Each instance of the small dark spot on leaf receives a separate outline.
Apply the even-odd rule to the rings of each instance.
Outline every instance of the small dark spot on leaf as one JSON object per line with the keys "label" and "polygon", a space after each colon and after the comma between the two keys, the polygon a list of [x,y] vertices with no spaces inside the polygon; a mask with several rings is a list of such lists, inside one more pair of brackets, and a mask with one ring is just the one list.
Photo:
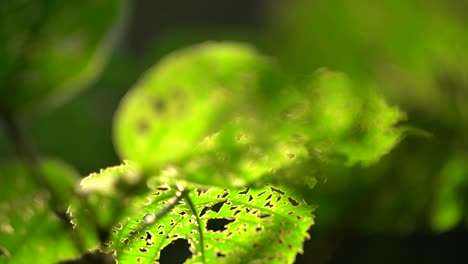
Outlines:
{"label": "small dark spot on leaf", "polygon": [[183,215],[187,215],[188,214],[184,211],[180,212],[179,214],[183,216]]}
{"label": "small dark spot on leaf", "polygon": [[118,224],[114,227],[117,229],[119,229],[119,230],[123,228],[122,224]]}
{"label": "small dark spot on leaf", "polygon": [[270,203],[272,202],[268,201],[264,206],[267,207],[272,208],[273,206],[274,205]]}
{"label": "small dark spot on leaf", "polygon": [[297,201],[290,197],[288,199],[290,203],[294,206],[298,206],[299,204]]}
{"label": "small dark spot on leaf", "polygon": [[239,194],[247,194],[249,192],[250,188],[247,188],[243,191],[239,192]]}
{"label": "small dark spot on leaf", "polygon": [[269,214],[264,214],[259,216],[261,218],[266,218],[272,216]]}
{"label": "small dark spot on leaf", "polygon": [[237,206],[231,206],[229,210],[233,210],[237,209]]}
{"label": "small dark spot on leaf", "polygon": [[286,193],[284,192],[279,189],[272,187],[270,187],[272,191],[276,192],[283,195],[284,194]]}
{"label": "small dark spot on leaf", "polygon": [[254,243],[253,246],[254,248],[258,248],[260,245],[258,243]]}
{"label": "small dark spot on leaf", "polygon": [[141,257],[137,257],[136,261],[139,263],[142,263],[144,259]]}
{"label": "small dark spot on leaf", "polygon": [[164,231],[161,231],[157,234],[162,235],[164,234]]}
{"label": "small dark spot on leaf", "polygon": [[167,191],[171,188],[165,186],[161,186],[157,188],[158,190],[163,191]]}
{"label": "small dark spot on leaf", "polygon": [[257,195],[259,197],[265,194],[267,192],[265,191],[262,192]]}
{"label": "small dark spot on leaf", "polygon": [[183,263],[188,259],[190,258],[192,254],[190,250],[190,245],[187,239],[178,239],[173,241],[168,245],[161,250],[161,252],[159,262],[162,264],[179,264]]}
{"label": "small dark spot on leaf", "polygon": [[272,195],[271,193],[266,199],[267,200],[271,199]]}
{"label": "small dark spot on leaf", "polygon": [[296,158],[296,155],[293,153],[287,153],[288,158],[292,159]]}
{"label": "small dark spot on leaf", "polygon": [[229,192],[225,192],[222,197],[222,198],[226,198],[229,194]]}
{"label": "small dark spot on leaf", "polygon": [[118,230],[114,229],[112,229],[112,231],[113,233],[118,234]]}
{"label": "small dark spot on leaf", "polygon": [[248,200],[249,202],[253,200],[253,196],[251,195],[250,195]]}
{"label": "small dark spot on leaf", "polygon": [[287,213],[289,214],[287,215],[290,215],[295,214],[293,213],[295,212],[291,211]]}
{"label": "small dark spot on leaf", "polygon": [[262,231],[263,227],[261,226],[257,226],[255,230],[257,232],[258,232]]}
{"label": "small dark spot on leaf", "polygon": [[130,230],[129,233],[130,236],[136,236],[138,233],[138,231],[132,230]]}
{"label": "small dark spot on leaf", "polygon": [[233,219],[221,218],[217,218],[213,219],[209,219],[206,226],[207,230],[215,231],[223,231],[227,229],[226,226],[228,224],[235,221]]}
{"label": "small dark spot on leaf", "polygon": [[298,216],[295,217],[299,220],[303,219],[302,218],[302,217],[298,215]]}
{"label": "small dark spot on leaf", "polygon": [[164,225],[160,224],[157,229],[160,229],[166,227]]}
{"label": "small dark spot on leaf", "polygon": [[149,128],[149,125],[146,120],[140,120],[137,124],[137,128],[139,132],[139,133],[143,134],[147,132],[148,132]]}
{"label": "small dark spot on leaf", "polygon": [[226,257],[226,255],[220,252],[217,252],[216,254],[218,258]]}
{"label": "small dark spot on leaf", "polygon": [[154,111],[157,113],[162,114],[166,111],[166,104],[164,100],[158,97],[159,98],[154,98],[152,103]]}
{"label": "small dark spot on leaf", "polygon": [[242,211],[238,210],[236,212],[235,211],[233,215],[235,216],[241,212]]}
{"label": "small dark spot on leaf", "polygon": [[139,251],[144,253],[148,252],[148,249],[143,247],[141,247],[140,246]]}

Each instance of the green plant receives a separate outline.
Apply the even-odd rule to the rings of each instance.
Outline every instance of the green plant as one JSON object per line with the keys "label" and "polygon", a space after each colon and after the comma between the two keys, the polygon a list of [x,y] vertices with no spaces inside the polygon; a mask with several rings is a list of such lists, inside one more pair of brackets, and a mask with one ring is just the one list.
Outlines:
{"label": "green plant", "polygon": [[[293,263],[314,221],[315,204],[310,195],[317,177],[330,167],[375,163],[401,140],[405,130],[397,126],[406,116],[396,108],[388,106],[372,86],[355,84],[345,74],[322,70],[299,79],[287,74],[271,59],[262,55],[248,44],[229,42],[211,42],[193,46],[172,53],[147,72],[123,100],[115,118],[114,132],[116,149],[124,163],[91,175],[81,181],[73,170],[59,161],[38,157],[30,148],[17,123],[17,114],[53,95],[68,90],[70,86],[61,86],[62,82],[75,80],[75,74],[85,71],[83,65],[93,65],[92,56],[84,57],[84,61],[70,62],[70,67],[56,72],[58,77],[45,74],[58,67],[36,63],[34,52],[44,55],[44,64],[66,60],[54,50],[46,52],[52,46],[45,38],[46,48],[39,45],[33,49],[32,55],[26,52],[11,58],[11,65],[2,70],[1,111],[2,123],[22,161],[13,161],[0,166],[2,185],[0,215],[1,223],[0,244],[2,261],[48,263],[77,258],[87,250],[98,249],[104,252],[111,252],[120,263],[152,263],[160,259],[162,251],[172,242],[185,241],[190,249],[187,263]],[[26,83],[22,72],[43,70],[44,82]],[[50,12],[60,12],[60,2],[46,2],[55,7],[43,7]],[[41,44],[41,30],[29,33],[29,37]],[[92,36],[102,36],[103,31],[87,27]],[[115,16],[103,23],[106,30],[118,14],[117,4]],[[99,41],[93,41],[91,50],[96,50]],[[4,6],[7,12],[20,7]],[[94,4],[84,2],[82,8],[90,7]],[[29,50],[29,41],[23,45]],[[118,2],[108,1],[111,6]]]}

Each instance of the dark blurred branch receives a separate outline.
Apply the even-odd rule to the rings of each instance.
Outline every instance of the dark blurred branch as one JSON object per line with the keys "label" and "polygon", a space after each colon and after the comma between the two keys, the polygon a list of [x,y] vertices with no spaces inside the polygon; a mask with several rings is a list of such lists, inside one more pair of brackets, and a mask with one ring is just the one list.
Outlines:
{"label": "dark blurred branch", "polygon": [[73,229],[70,217],[65,208],[61,208],[58,196],[43,174],[41,169],[39,156],[21,130],[19,125],[16,121],[15,117],[11,114],[6,112],[2,112],[0,117],[4,124],[6,133],[12,144],[17,154],[23,162],[36,183],[41,189],[46,190],[51,194],[49,207],[61,221],[61,222],[69,234],[75,246],[80,252],[84,252],[86,249],[81,238]]}

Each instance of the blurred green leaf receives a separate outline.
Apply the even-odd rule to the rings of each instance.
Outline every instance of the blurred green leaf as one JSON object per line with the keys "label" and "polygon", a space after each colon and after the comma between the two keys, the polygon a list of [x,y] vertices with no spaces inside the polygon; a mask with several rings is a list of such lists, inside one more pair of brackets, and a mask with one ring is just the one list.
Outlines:
{"label": "blurred green leaf", "polygon": [[[405,117],[398,109],[390,107],[371,88],[359,87],[342,74],[322,72],[312,76],[311,81],[297,88],[271,61],[258,54],[255,50],[244,44],[222,42],[198,45],[173,53],[148,72],[123,101],[117,113],[115,127],[115,144],[122,158],[132,160],[142,165],[143,170],[156,174],[162,172],[160,176],[167,181],[181,180],[215,186],[240,186],[267,178],[286,175],[275,173],[301,164],[311,159],[323,162],[322,157],[337,155],[346,156],[350,164],[361,162],[366,164],[374,162],[393,147],[400,140],[403,131],[393,127]],[[311,176],[310,172],[306,172],[303,177]]]}
{"label": "blurred green leaf", "polygon": [[121,26],[126,0],[86,1],[65,2],[56,0],[24,1],[12,1],[3,1],[0,5],[0,56],[2,60],[0,67],[0,103],[2,111],[18,112],[23,111],[47,99],[54,99],[52,103],[48,101],[47,107],[70,96],[83,88],[99,74],[109,56],[111,48]]}
{"label": "blurred green leaf", "polygon": [[[260,189],[233,190],[216,188],[182,191],[166,186],[161,186],[140,205],[142,209],[125,221],[115,226],[108,250],[115,250],[119,263],[152,263],[159,260],[161,251],[172,242],[181,239],[187,240],[190,245],[192,256],[186,263],[293,263],[296,254],[302,251],[302,243],[308,236],[307,231],[313,223],[312,208],[306,205],[299,197],[289,190],[279,187],[267,186]],[[160,215],[161,211],[166,211],[167,215]],[[174,207],[168,208],[169,204]]]}
{"label": "blurred green leaf", "polygon": [[[127,162],[121,165],[103,169],[98,173],[93,173],[81,180],[80,184],[75,187],[78,193],[86,198],[89,202],[89,208],[85,208],[82,204],[74,204],[70,209],[76,217],[75,224],[79,227],[86,227],[87,223],[87,218],[91,217],[95,218],[98,226],[106,232],[113,224],[114,226],[123,214],[131,212],[132,208],[129,205],[135,195],[135,188],[142,187],[143,196],[147,190],[145,183],[141,186],[141,174],[138,167],[132,163]],[[89,212],[85,211],[88,209],[92,210]],[[101,209],[106,207],[106,211]]]}
{"label": "blurred green leaf", "polygon": [[270,47],[287,69],[295,73],[304,73],[323,67],[345,72],[355,80],[375,81],[392,102],[396,102],[406,110],[414,110],[431,115],[445,121],[452,122],[453,111],[462,111],[466,121],[468,116],[464,102],[468,96],[468,54],[466,50],[468,46],[467,21],[463,12],[466,8],[456,1],[437,0],[424,2],[413,0],[356,1],[350,0],[320,0],[314,1],[300,0],[279,3],[271,16]]}
{"label": "blurred green leaf", "polygon": [[463,219],[466,199],[466,196],[463,196],[468,187],[468,163],[467,158],[459,157],[450,159],[449,159],[441,170],[435,193],[436,196],[432,213],[431,222],[433,230],[437,232],[445,232],[450,230],[457,226]]}
{"label": "blurred green leaf", "polygon": [[[50,206],[51,193],[38,187],[29,172],[20,162],[2,163],[0,169],[0,176],[2,180],[0,195],[0,246],[7,256],[0,256],[0,260],[4,258],[11,263],[52,263],[79,255],[80,253],[73,242],[70,234],[64,224],[63,219],[59,219]],[[79,177],[74,170],[60,162],[53,160],[46,160],[41,163],[41,171],[48,181],[54,194],[60,202],[59,206],[67,208],[72,199],[74,181]]]}

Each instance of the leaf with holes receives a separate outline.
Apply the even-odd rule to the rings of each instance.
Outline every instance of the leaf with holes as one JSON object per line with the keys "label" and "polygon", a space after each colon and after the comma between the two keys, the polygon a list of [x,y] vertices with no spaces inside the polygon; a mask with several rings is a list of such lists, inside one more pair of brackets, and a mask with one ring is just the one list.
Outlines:
{"label": "leaf with holes", "polygon": [[187,263],[293,263],[297,253],[302,253],[302,246],[304,239],[308,238],[308,230],[313,223],[312,207],[306,204],[302,199],[286,188],[268,185],[259,189],[234,190],[215,188],[189,190],[178,190],[165,185],[155,189],[153,194],[149,196],[143,205],[141,211],[114,227],[111,240],[105,246],[107,251],[115,251],[116,256],[119,263],[153,263],[164,258],[164,252],[175,243],[183,244],[190,249]]}
{"label": "leaf with holes", "polygon": [[2,60],[0,67],[0,107],[2,111],[17,112],[23,111],[44,102],[45,99],[54,99],[54,103],[72,95],[85,86],[99,74],[110,54],[111,48],[121,27],[126,0],[103,0],[99,1],[89,0],[66,2],[58,0],[31,0],[19,1],[0,1],[0,56]]}

